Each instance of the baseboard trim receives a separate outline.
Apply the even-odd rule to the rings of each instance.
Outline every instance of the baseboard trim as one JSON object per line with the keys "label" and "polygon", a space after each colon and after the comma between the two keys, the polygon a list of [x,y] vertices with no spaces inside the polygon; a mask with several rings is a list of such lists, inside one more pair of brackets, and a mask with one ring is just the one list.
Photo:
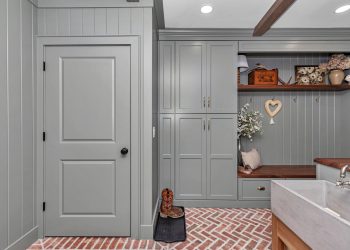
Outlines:
{"label": "baseboard trim", "polygon": [[174,200],[174,204],[177,206],[191,207],[210,208],[270,208],[272,203],[268,200],[258,201],[253,201],[231,200]]}
{"label": "baseboard trim", "polygon": [[26,249],[32,245],[38,238],[38,227],[36,227],[32,229],[24,235],[9,246],[4,250],[21,250]]}
{"label": "baseboard trim", "polygon": [[141,225],[140,228],[140,239],[147,239],[145,240],[153,239],[153,232],[154,232],[157,220],[158,213],[160,204],[160,200],[158,196],[157,202],[155,208],[153,212],[152,220],[152,224],[148,225]]}

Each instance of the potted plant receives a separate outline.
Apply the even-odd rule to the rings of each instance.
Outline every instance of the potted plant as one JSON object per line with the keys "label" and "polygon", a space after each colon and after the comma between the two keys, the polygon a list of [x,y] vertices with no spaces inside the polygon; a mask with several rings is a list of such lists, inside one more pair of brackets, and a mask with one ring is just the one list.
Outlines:
{"label": "potted plant", "polygon": [[329,77],[330,81],[332,85],[341,85],[344,79],[345,75],[344,70],[349,69],[350,67],[350,58],[346,56],[343,54],[335,54],[333,55],[332,55],[328,63],[323,63],[319,65],[320,70],[324,71],[325,72],[330,72]]}
{"label": "potted plant", "polygon": [[238,114],[238,134],[239,146],[238,144],[239,149],[239,151],[241,147],[240,142],[241,137],[246,137],[251,141],[253,141],[253,136],[257,134],[261,134],[263,133],[262,122],[262,115],[259,111],[255,111],[249,110],[250,104],[248,103],[243,106]]}

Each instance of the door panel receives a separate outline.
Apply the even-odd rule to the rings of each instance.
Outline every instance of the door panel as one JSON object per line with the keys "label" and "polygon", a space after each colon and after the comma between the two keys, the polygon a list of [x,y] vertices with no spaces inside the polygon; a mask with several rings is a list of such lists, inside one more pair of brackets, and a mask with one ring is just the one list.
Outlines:
{"label": "door panel", "polygon": [[45,220],[45,236],[130,236],[130,155],[121,155],[120,150],[124,147],[130,148],[130,46],[50,46],[45,49],[46,70],[45,75],[45,129],[47,134],[45,145],[45,199],[46,203]]}
{"label": "door panel", "polygon": [[215,114],[208,114],[207,149],[207,194],[207,199],[226,199],[233,200],[237,199],[237,158],[236,151],[237,153],[236,144],[237,144],[236,133],[237,115]]}
{"label": "door panel", "polygon": [[208,42],[207,53],[207,91],[208,113],[237,113],[237,75],[236,70],[237,66],[237,43],[231,42],[217,42]]}
{"label": "door panel", "polygon": [[171,41],[160,41],[159,44],[159,101],[160,113],[171,113],[175,112],[175,42]]}
{"label": "door panel", "polygon": [[[62,207],[62,216],[78,214],[93,215],[100,214],[113,215],[115,211],[116,197],[116,191],[114,187],[116,175],[116,166],[114,161],[62,161],[62,167],[60,175],[62,182],[62,192],[60,196]],[[98,186],[90,185],[97,180],[102,180]],[[79,188],[76,187],[78,183]],[[92,200],[91,197],[95,197]]]}
{"label": "door panel", "polygon": [[206,47],[205,43],[199,42],[176,42],[176,113],[206,113],[206,75],[205,71],[206,59]]}
{"label": "door panel", "polygon": [[175,114],[161,114],[160,117],[160,167],[159,165],[160,171],[160,191],[165,188],[170,188],[174,191],[174,175],[175,165],[174,167],[175,159]]}
{"label": "door panel", "polygon": [[[63,140],[114,140],[114,133],[115,129],[114,116],[115,99],[114,90],[114,72],[115,62],[114,58],[87,58],[61,57],[62,73],[62,95],[63,99],[62,102]],[[98,102],[92,100],[94,99],[99,100]],[[84,92],[80,91],[84,88]]]}
{"label": "door panel", "polygon": [[176,166],[175,173],[176,177],[175,180],[175,197],[178,199],[206,199],[206,187],[205,183],[206,179],[206,161],[205,157],[206,153],[206,133],[205,135],[206,127],[206,123],[205,119],[206,115],[193,114],[189,115],[185,114],[176,114],[176,158],[175,162]]}

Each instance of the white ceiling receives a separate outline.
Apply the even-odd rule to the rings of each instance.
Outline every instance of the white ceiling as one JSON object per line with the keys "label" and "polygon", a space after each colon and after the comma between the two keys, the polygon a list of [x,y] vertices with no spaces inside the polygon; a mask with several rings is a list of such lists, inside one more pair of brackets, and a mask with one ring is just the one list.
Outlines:
{"label": "white ceiling", "polygon": [[[165,21],[165,28],[254,28],[255,26],[267,11],[271,7],[275,0],[183,0],[163,0]],[[346,4],[350,4],[350,0],[297,0],[282,17],[274,24],[273,28],[350,28],[350,11],[340,14],[335,15],[334,10],[339,7]],[[206,4],[213,6],[213,12],[209,14],[202,14],[199,9]]]}

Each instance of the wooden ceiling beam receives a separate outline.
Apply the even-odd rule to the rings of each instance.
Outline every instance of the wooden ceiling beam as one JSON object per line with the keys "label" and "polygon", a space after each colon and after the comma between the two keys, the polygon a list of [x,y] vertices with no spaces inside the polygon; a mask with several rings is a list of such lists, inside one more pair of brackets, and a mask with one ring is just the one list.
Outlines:
{"label": "wooden ceiling beam", "polygon": [[288,9],[296,0],[276,0],[275,2],[263,17],[255,27],[253,34],[253,36],[261,36],[267,32],[271,27]]}

